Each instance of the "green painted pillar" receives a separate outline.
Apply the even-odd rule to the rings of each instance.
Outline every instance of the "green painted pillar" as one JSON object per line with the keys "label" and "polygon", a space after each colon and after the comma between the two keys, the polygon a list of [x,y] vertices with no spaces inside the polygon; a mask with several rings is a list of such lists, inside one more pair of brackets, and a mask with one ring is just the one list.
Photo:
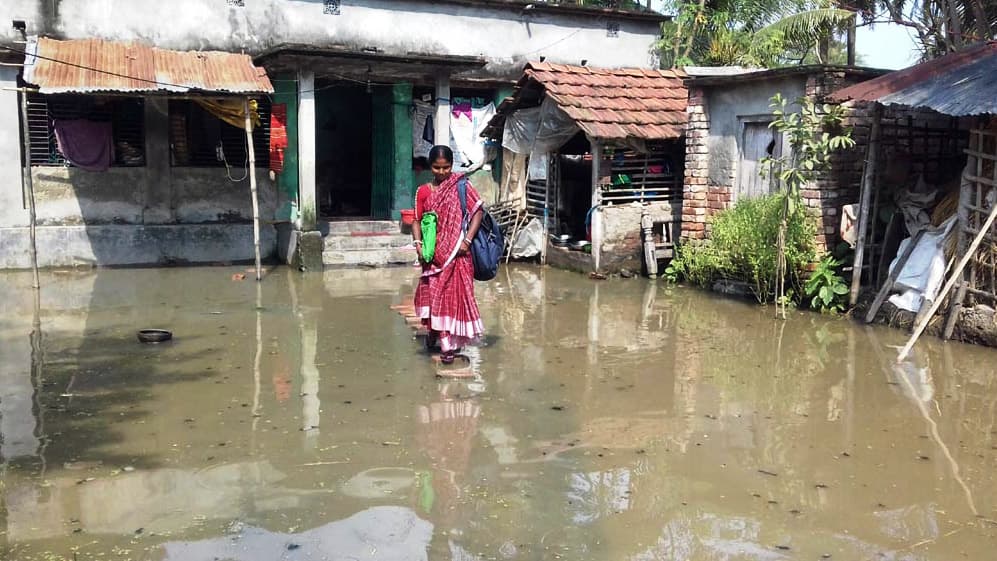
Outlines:
{"label": "green painted pillar", "polygon": [[298,170],[298,98],[296,73],[277,75],[274,80],[274,89],[273,102],[279,104],[285,104],[287,109],[287,131],[288,145],[285,151],[283,172],[278,175],[277,186],[280,194],[279,201],[280,205],[276,213],[276,221],[295,223],[298,217],[298,199],[299,193]]}
{"label": "green painted pillar", "polygon": [[412,118],[413,98],[413,85],[408,83],[400,83],[392,86],[392,115],[394,139],[393,178],[393,192],[391,213],[392,219],[400,219],[400,210],[414,208],[415,177],[412,167],[413,145],[413,122]]}
{"label": "green painted pillar", "polygon": [[372,196],[372,214],[379,219],[399,219],[401,209],[412,208],[414,197],[414,179],[412,169],[412,86],[406,82],[378,89],[374,92]]}
{"label": "green painted pillar", "polygon": [[393,166],[395,149],[393,140],[392,87],[379,87],[374,90],[372,98],[373,117],[372,122],[372,188],[371,213],[375,219],[386,219],[390,217],[391,211],[391,198],[393,186]]}

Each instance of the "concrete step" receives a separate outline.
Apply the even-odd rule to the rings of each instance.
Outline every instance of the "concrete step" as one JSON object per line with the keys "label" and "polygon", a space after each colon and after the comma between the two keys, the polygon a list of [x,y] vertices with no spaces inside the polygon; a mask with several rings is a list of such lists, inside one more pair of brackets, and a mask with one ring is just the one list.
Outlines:
{"label": "concrete step", "polygon": [[388,234],[392,235],[400,233],[398,221],[374,220],[369,221],[327,221],[319,222],[317,226],[324,236],[337,235],[353,235]]}
{"label": "concrete step", "polygon": [[412,244],[412,236],[407,234],[379,234],[361,235],[329,235],[324,238],[324,250],[365,250],[388,249],[398,249]]}
{"label": "concrete step", "polygon": [[411,265],[415,263],[417,256],[415,250],[411,249],[383,249],[361,250],[327,250],[323,252],[323,264],[327,266],[342,266],[346,267],[367,266],[380,267],[394,265]]}

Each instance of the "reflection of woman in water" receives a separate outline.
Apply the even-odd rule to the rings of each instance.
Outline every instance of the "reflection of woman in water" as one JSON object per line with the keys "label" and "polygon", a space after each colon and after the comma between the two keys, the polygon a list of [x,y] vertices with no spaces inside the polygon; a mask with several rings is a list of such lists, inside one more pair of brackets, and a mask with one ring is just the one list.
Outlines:
{"label": "reflection of woman in water", "polygon": [[[467,182],[466,202],[469,219],[466,233],[463,228],[464,216],[458,193],[458,183],[463,176],[452,172],[453,154],[449,147],[435,145],[429,154],[430,167],[434,177],[433,181],[419,187],[416,196],[416,212],[413,235],[423,270],[414,298],[415,312],[429,331],[427,345],[431,347],[438,341],[442,351],[441,359],[446,364],[453,363],[456,350],[483,335],[483,325],[473,291],[473,263],[470,253],[471,241],[480,226],[482,201],[472,186]],[[435,253],[431,261],[423,261],[422,253],[423,235],[420,224],[424,214],[431,211],[437,215],[437,227]]]}
{"label": "reflection of woman in water", "polygon": [[440,397],[436,402],[418,407],[416,417],[418,422],[417,441],[432,463],[430,480],[422,483],[430,486],[431,504],[422,504],[424,509],[438,513],[438,523],[447,529],[454,528],[459,518],[457,504],[462,494],[459,479],[469,468],[471,450],[481,410],[476,400],[450,397],[451,384],[442,384],[440,390]]}

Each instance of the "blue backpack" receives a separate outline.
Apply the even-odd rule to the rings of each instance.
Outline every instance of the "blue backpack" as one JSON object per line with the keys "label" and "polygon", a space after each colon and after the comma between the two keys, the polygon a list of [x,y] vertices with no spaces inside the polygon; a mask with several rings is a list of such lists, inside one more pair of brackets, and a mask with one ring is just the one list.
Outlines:
{"label": "blue backpack", "polygon": [[[488,281],[493,279],[497,274],[499,262],[504,253],[504,237],[500,227],[486,210],[482,206],[483,217],[479,228],[472,241],[471,250],[474,272],[474,279],[478,281]],[[464,231],[466,231],[470,219],[467,214],[467,202],[466,198],[467,182],[466,178],[461,178],[458,182],[458,193],[462,210]]]}

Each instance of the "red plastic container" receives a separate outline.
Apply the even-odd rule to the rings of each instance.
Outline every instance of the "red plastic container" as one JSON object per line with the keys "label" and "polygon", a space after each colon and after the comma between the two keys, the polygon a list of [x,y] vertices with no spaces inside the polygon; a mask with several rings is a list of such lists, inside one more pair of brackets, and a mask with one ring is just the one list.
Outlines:
{"label": "red plastic container", "polygon": [[414,222],[415,218],[415,209],[404,209],[400,211],[401,217],[400,227],[402,232],[405,233],[411,232],[412,226]]}

